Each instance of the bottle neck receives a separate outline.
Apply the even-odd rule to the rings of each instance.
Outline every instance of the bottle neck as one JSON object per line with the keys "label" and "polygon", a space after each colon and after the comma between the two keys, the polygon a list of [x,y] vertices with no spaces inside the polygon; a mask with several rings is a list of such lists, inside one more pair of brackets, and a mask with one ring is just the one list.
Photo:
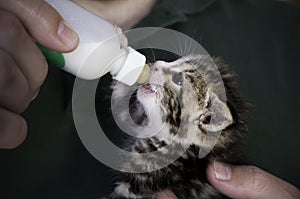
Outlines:
{"label": "bottle neck", "polygon": [[117,57],[116,58],[111,64],[109,67],[111,69],[109,70],[110,74],[114,77],[117,76],[117,75],[122,69],[125,65],[126,60],[128,56],[128,51],[126,49],[122,49],[122,53]]}
{"label": "bottle neck", "polygon": [[146,62],[146,60],[145,56],[131,48],[131,47],[126,48],[128,49],[124,49],[124,54],[118,57],[114,63],[110,66],[111,68],[110,72],[113,76],[113,78],[126,84],[130,86],[134,84],[135,83],[142,72],[143,69]]}

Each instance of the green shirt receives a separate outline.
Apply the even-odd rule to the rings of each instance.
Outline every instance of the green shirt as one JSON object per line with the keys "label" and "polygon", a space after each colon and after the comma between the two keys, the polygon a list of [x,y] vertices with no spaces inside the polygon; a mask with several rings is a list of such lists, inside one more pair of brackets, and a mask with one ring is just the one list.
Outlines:
{"label": "green shirt", "polygon": [[[300,146],[298,142],[300,138],[300,95],[299,91],[300,43],[300,14],[299,9],[275,0],[242,0],[238,1],[230,0],[160,0],[155,6],[151,14],[139,23],[137,27],[153,26],[170,28],[188,35],[196,40],[207,50],[210,55],[220,57],[238,74],[237,80],[242,94],[254,107],[253,117],[250,124],[248,137],[244,142],[245,153],[249,158],[250,162],[300,187],[300,163],[299,156]],[[49,73],[45,83],[42,87],[39,96],[30,106],[24,115],[29,125],[29,133],[25,143],[18,148],[10,151],[0,150],[0,157],[1,162],[0,177],[1,186],[0,197],[4,199],[17,198],[73,198],[96,198],[108,193],[112,190],[114,176],[112,171],[92,157],[82,144],[76,132],[73,122],[71,110],[71,96],[74,77],[56,68],[50,66]],[[110,105],[105,96],[108,94],[109,77],[103,77],[96,96],[97,104],[101,117],[105,120],[106,128],[110,130],[112,138],[118,140],[119,130],[113,126],[112,117],[107,115]]]}

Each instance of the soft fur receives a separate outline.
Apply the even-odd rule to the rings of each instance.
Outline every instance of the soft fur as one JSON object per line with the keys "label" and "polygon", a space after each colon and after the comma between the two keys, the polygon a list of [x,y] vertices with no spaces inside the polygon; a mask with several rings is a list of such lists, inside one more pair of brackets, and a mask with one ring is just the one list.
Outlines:
{"label": "soft fur", "polygon": [[[207,165],[214,160],[235,163],[241,163],[241,156],[237,149],[237,145],[247,131],[248,106],[241,98],[234,80],[234,74],[218,59],[212,60],[209,56],[199,55],[192,55],[170,63],[159,61],[153,65],[149,84],[141,85],[132,97],[130,104],[130,111],[131,117],[137,124],[145,129],[149,126],[154,129],[160,126],[164,126],[154,136],[147,138],[136,138],[129,150],[141,154],[155,151],[159,153],[146,159],[129,159],[122,165],[125,169],[154,167],[158,164],[165,162],[185,148],[187,149],[177,160],[165,167],[157,170],[143,173],[121,173],[123,180],[117,183],[115,190],[108,198],[117,199],[153,198],[155,193],[168,189],[174,192],[178,199],[212,199],[227,198],[216,191],[207,181],[206,172]],[[120,98],[125,97],[128,87],[118,84],[116,88]],[[222,95],[222,90],[225,86],[225,96]],[[174,146],[170,151],[166,146]],[[144,134],[143,129],[139,134]]]}

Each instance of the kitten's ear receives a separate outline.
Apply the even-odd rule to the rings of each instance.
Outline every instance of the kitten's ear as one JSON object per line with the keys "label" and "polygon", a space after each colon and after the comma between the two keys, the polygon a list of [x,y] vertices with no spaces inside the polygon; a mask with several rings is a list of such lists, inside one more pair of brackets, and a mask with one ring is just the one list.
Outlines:
{"label": "kitten's ear", "polygon": [[210,104],[208,108],[208,111],[201,115],[200,118],[200,124],[203,129],[211,132],[215,132],[223,130],[231,124],[233,123],[233,120],[232,115],[229,108],[226,103],[225,103],[219,99],[219,98],[216,94],[212,93],[211,93],[209,97],[210,99]]}

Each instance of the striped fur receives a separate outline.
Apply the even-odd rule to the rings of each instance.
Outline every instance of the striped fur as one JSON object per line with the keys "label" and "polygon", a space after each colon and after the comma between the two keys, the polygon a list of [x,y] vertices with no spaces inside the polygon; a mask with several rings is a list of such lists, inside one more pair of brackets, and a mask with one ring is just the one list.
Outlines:
{"label": "striped fur", "polygon": [[[186,57],[171,63],[157,62],[152,66],[152,71],[149,85],[140,86],[136,94],[136,99],[143,107],[146,113],[150,113],[151,105],[159,105],[161,109],[157,109],[159,117],[151,119],[167,127],[151,138],[136,139],[130,150],[142,154],[157,151],[157,155],[151,156],[146,160],[140,159],[129,160],[124,164],[124,168],[137,167],[144,165],[152,165],[161,162],[168,162],[171,156],[180,153],[180,149],[187,147],[186,151],[175,161],[167,166],[158,170],[144,173],[121,173],[123,181],[118,183],[116,189],[108,198],[113,199],[132,199],[139,198],[148,199],[153,198],[155,193],[167,189],[173,191],[179,199],[216,199],[227,198],[216,191],[208,182],[206,176],[206,167],[213,159],[233,163],[241,163],[240,155],[236,148],[240,140],[247,131],[248,106],[240,96],[234,78],[234,74],[219,59],[211,60],[208,56],[195,55]],[[182,73],[182,81],[174,83],[171,77],[175,73]],[[225,86],[226,97],[220,95],[222,85]],[[223,130],[219,137],[212,136],[219,130]],[[165,146],[174,146],[171,150],[167,150]],[[219,73],[214,71],[215,62]],[[180,81],[181,76],[172,78]],[[222,125],[218,120],[222,117]],[[220,75],[222,82],[217,80]]]}

